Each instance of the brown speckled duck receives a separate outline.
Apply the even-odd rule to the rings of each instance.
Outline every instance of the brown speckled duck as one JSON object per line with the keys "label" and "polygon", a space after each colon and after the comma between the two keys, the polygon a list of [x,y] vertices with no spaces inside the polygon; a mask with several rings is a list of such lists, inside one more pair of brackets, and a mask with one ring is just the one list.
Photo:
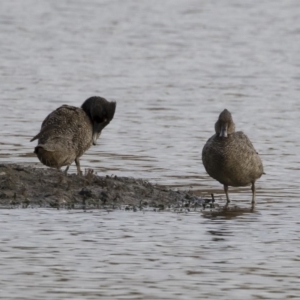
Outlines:
{"label": "brown speckled duck", "polygon": [[255,205],[255,181],[263,175],[263,165],[259,156],[248,137],[242,131],[235,132],[235,126],[230,112],[226,108],[219,116],[218,120],[215,124],[215,134],[208,140],[203,149],[202,154],[202,159],[204,167],[209,175],[224,185],[224,189],[227,201],[225,207],[227,207],[230,201],[228,194],[228,186],[233,186],[235,187],[251,185],[252,195],[252,209]]}
{"label": "brown speckled duck", "polygon": [[67,172],[71,164],[75,161],[78,174],[82,174],[80,167],[79,159],[92,145],[96,145],[96,142],[100,135],[102,130],[110,123],[114,116],[116,106],[116,102],[108,102],[105,98],[95,96],[88,99],[82,104],[81,108],[67,105],[63,105],[49,114],[43,122],[40,131],[31,141],[38,139],[38,144],[35,148],[34,152],[42,163],[47,166],[59,169],[63,166],[67,166],[65,172]]}

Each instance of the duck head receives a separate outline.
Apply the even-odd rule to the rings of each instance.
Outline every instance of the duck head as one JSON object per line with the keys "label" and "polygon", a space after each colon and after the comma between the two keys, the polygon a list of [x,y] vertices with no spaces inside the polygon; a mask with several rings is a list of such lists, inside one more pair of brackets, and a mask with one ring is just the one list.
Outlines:
{"label": "duck head", "polygon": [[219,116],[218,120],[215,124],[215,128],[216,134],[220,137],[226,137],[231,134],[235,132],[235,125],[232,118],[231,113],[226,109],[224,109]]}
{"label": "duck head", "polygon": [[100,135],[102,130],[108,125],[113,118],[115,113],[116,106],[116,102],[110,102],[108,101],[104,98],[96,96],[88,98],[84,103],[83,103],[81,107],[86,113],[89,117],[92,123],[93,127],[93,133],[92,137],[93,145],[96,145],[96,142]]}

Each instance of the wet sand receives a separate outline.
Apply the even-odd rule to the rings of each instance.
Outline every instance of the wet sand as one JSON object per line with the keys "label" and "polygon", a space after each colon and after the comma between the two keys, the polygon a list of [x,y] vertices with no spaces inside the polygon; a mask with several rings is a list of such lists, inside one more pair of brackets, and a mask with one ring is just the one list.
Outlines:
{"label": "wet sand", "polygon": [[202,209],[208,205],[210,206],[211,199],[204,199],[194,195],[192,191],[176,191],[152,184],[145,180],[125,177],[109,176],[103,177],[99,176],[91,169],[87,169],[84,175],[68,174],[58,170],[49,168],[44,169],[15,164],[0,164],[0,204],[2,208],[33,207],[42,207],[65,208],[71,209],[80,208],[86,209],[91,208],[114,209],[138,210],[147,209],[159,210],[172,209]]}

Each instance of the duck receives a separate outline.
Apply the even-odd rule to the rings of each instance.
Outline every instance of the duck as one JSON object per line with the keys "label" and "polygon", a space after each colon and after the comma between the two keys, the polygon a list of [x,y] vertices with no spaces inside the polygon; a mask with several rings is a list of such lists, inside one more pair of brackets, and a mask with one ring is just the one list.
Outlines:
{"label": "duck", "polygon": [[116,108],[116,102],[108,102],[105,98],[97,96],[93,96],[84,101],[81,107],[77,107],[68,105],[62,105],[48,115],[42,123],[40,132],[31,139],[30,142],[37,140],[37,146],[33,149],[41,163],[49,167],[55,168],[60,170],[62,166],[67,166],[65,170],[66,175],[71,164],[75,161],[78,176],[82,174],[79,159],[92,145],[96,145],[97,140],[100,136],[103,129],[110,123],[114,116]]}
{"label": "duck", "polygon": [[208,139],[202,150],[202,161],[205,169],[209,176],[221,183],[223,185],[226,196],[226,203],[225,208],[227,208],[230,202],[228,191],[228,186],[237,187],[241,187],[251,185],[252,197],[252,210],[255,206],[256,190],[255,183],[264,173],[262,161],[250,140],[242,131],[235,131],[235,125],[231,113],[225,108],[220,114],[215,126],[215,134]]}

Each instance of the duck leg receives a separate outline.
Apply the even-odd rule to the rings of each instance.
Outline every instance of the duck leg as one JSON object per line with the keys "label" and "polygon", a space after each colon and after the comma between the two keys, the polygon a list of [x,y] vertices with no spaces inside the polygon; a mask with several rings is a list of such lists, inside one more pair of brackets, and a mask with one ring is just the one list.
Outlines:
{"label": "duck leg", "polygon": [[69,166],[71,165],[68,165],[65,170],[64,172],[67,176],[68,169],[69,171]]}
{"label": "duck leg", "polygon": [[79,158],[77,158],[76,157],[75,162],[77,169],[77,175],[82,175],[81,168],[80,170],[80,165]]}
{"label": "duck leg", "polygon": [[227,207],[230,202],[229,196],[228,193],[228,186],[226,185],[224,185],[224,190],[226,195],[226,199],[227,201],[225,207]]}
{"label": "duck leg", "polygon": [[251,188],[252,192],[252,200],[251,205],[252,203],[252,208],[256,207],[255,206],[255,198],[256,194],[255,181],[253,181],[252,184]]}

